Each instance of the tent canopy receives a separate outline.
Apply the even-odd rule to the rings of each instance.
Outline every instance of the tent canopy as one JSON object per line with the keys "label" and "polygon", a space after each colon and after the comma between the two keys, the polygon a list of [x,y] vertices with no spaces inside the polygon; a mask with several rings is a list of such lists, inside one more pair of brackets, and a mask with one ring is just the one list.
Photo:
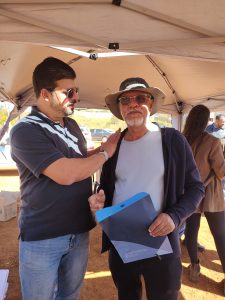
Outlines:
{"label": "tent canopy", "polygon": [[[129,76],[143,76],[152,86],[156,86],[164,90],[167,96],[162,111],[174,114],[185,110],[198,103],[202,103],[208,106],[211,110],[218,111],[225,110],[225,25],[224,17],[225,4],[223,0],[186,1],[178,0],[169,1],[163,0],[139,0],[138,5],[136,0],[113,1],[101,0],[97,1],[79,0],[64,1],[54,0],[0,0],[0,99],[14,102],[18,109],[36,103],[30,86],[33,68],[47,56],[54,56],[70,63],[77,73],[77,82],[80,89],[80,107],[105,107],[104,100],[105,95],[118,89],[120,82]],[[128,51],[143,54],[135,56],[91,59],[81,58],[73,54],[51,48],[48,46],[68,47],[86,51],[103,52],[111,50]]]}

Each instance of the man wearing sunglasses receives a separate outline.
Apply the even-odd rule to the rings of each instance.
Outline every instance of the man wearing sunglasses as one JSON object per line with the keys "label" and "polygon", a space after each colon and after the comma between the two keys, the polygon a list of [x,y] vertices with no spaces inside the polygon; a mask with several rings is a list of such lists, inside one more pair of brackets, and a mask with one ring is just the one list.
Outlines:
{"label": "man wearing sunglasses", "polygon": [[88,255],[89,235],[88,233],[95,225],[88,203],[88,198],[92,193],[92,186],[91,175],[102,166],[107,159],[113,155],[119,136],[119,132],[111,136],[101,147],[101,153],[98,148],[91,153],[87,153],[85,138],[76,122],[68,116],[73,113],[78,97],[78,89],[75,85],[76,74],[70,66],[58,59],[49,57],[39,64],[33,72],[33,86],[37,99],[36,106],[32,108],[32,112],[13,127],[11,131],[11,138],[12,156],[16,163],[19,171],[21,183],[21,204],[19,221],[20,233],[19,249],[20,275],[23,300],[52,300],[55,293],[55,299],[77,299],[86,268]]}
{"label": "man wearing sunglasses", "polygon": [[[150,196],[158,216],[148,228],[143,228],[153,237],[168,236],[173,253],[139,260],[125,264],[104,232],[103,235],[102,251],[109,250],[109,265],[113,280],[117,288],[119,300],[140,300],[142,293],[141,275],[144,278],[147,298],[153,300],[178,300],[178,294],[181,284],[181,274],[182,270],[180,256],[179,227],[184,221],[189,216],[196,210],[204,194],[204,187],[201,181],[189,146],[182,134],[172,128],[160,128],[149,121],[149,116],[155,114],[163,103],[165,96],[163,92],[157,88],[150,87],[143,78],[129,78],[121,83],[119,91],[106,97],[106,104],[116,117],[126,122],[127,128],[122,132],[116,151],[103,167],[100,184],[101,194],[90,196],[89,201],[92,212],[96,212],[100,208],[117,204],[141,192],[147,192]],[[118,240],[114,231],[114,242]]]}

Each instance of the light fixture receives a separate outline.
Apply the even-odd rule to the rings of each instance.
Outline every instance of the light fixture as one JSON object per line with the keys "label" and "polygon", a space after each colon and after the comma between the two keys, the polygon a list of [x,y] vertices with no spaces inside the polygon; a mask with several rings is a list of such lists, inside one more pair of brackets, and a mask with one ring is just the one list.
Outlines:
{"label": "light fixture", "polygon": [[79,55],[80,56],[81,56],[95,60],[98,58],[116,57],[121,56],[126,56],[137,55],[141,55],[138,53],[125,52],[117,51],[108,52],[96,53],[98,52],[90,53],[78,50],[73,48],[61,47],[50,47],[52,48],[67,52]]}

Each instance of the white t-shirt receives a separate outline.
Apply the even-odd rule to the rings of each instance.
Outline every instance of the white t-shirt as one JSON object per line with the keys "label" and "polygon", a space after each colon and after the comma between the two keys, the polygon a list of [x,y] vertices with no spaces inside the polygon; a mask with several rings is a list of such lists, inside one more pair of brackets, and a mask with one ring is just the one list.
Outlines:
{"label": "white t-shirt", "polygon": [[116,176],[115,189],[113,199],[113,205],[117,204],[131,197],[135,194],[141,192],[149,193],[153,202],[155,208],[157,212],[161,211],[162,207],[164,188],[164,164],[162,148],[162,142],[161,133],[157,125],[151,124],[151,131],[148,131],[144,136],[137,140],[133,141],[128,141],[122,140],[119,152],[116,170]]}

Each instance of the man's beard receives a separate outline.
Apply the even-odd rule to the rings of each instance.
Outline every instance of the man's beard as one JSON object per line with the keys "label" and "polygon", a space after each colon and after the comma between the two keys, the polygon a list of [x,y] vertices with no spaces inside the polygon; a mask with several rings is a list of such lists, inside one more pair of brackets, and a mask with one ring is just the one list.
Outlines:
{"label": "man's beard", "polygon": [[145,122],[145,119],[142,117],[137,118],[125,119],[126,124],[130,127],[138,127],[142,126]]}
{"label": "man's beard", "polygon": [[67,116],[73,115],[72,114],[74,113],[74,109],[73,109],[70,107],[65,107],[63,111],[64,113],[65,118]]}
{"label": "man's beard", "polygon": [[60,108],[59,104],[59,100],[58,102],[52,101],[51,101],[50,105],[53,110],[63,117],[65,117],[73,114],[74,112],[74,105],[68,105],[63,107],[61,106]]}

